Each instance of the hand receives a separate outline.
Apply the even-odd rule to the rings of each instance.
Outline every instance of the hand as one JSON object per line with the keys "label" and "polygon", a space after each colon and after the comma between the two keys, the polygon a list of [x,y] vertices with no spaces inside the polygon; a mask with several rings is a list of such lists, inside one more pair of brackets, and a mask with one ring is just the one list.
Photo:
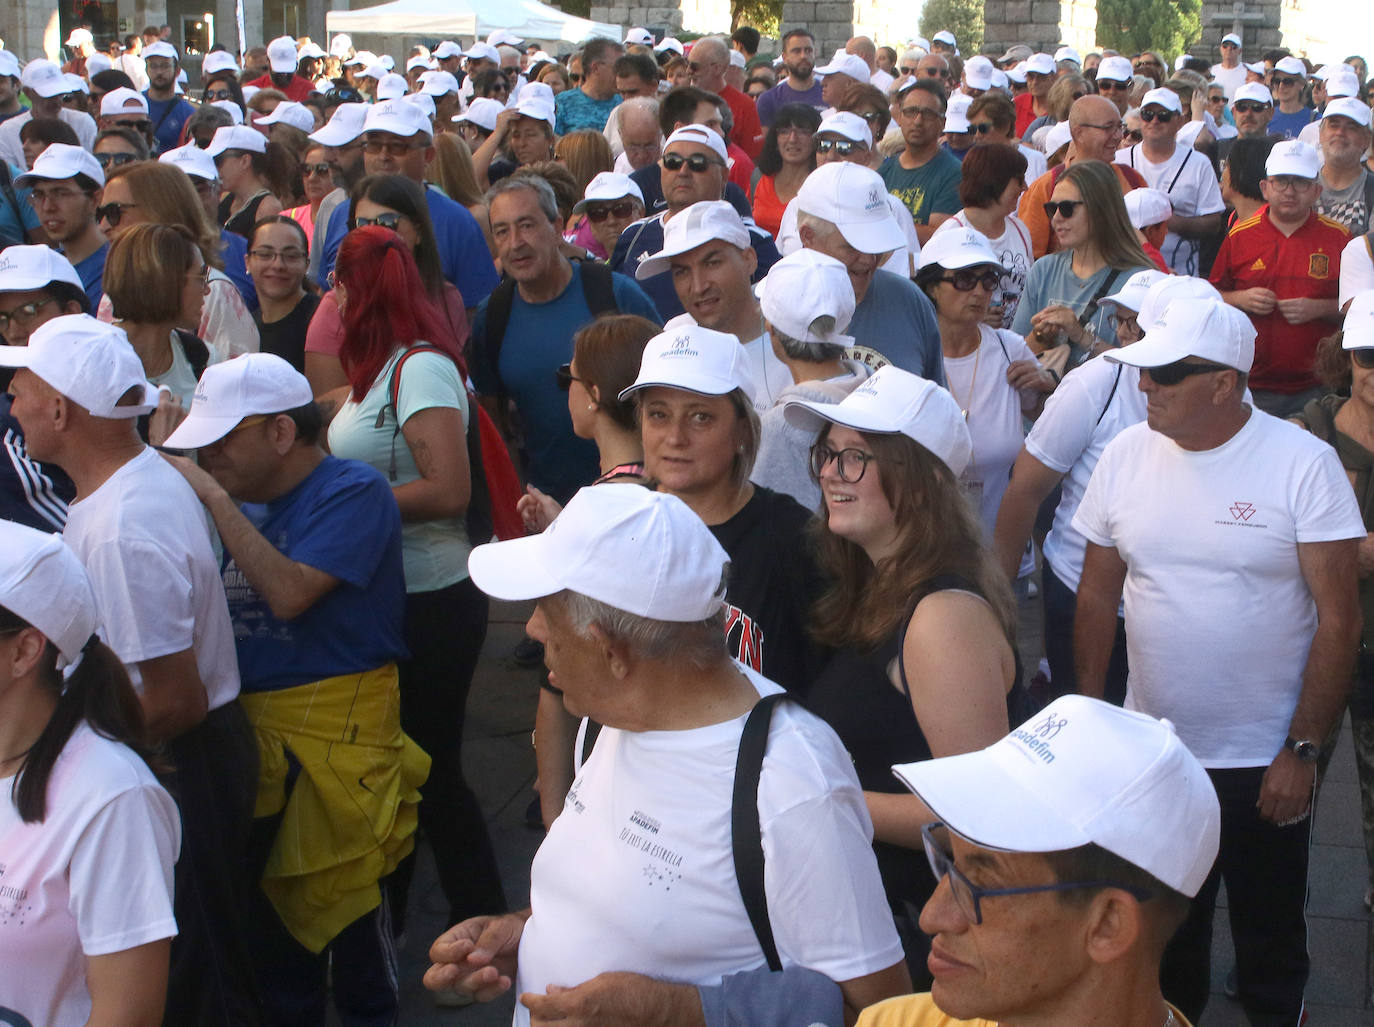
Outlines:
{"label": "hand", "polygon": [[1320,318],[1325,307],[1322,301],[1305,297],[1298,297],[1287,299],[1277,300],[1276,306],[1289,324],[1303,324]]}
{"label": "hand", "polygon": [[503,138],[511,127],[518,119],[521,115],[515,108],[501,111],[497,116],[495,128],[492,134],[499,138]]}
{"label": "hand", "polygon": [[178,470],[191,486],[197,497],[204,504],[208,504],[212,498],[224,491],[211,475],[190,459],[162,452],[162,458]]}
{"label": "hand", "polygon": [[1044,372],[1036,361],[1028,360],[1021,360],[1010,363],[1006,373],[1006,378],[1009,385],[1019,391],[1031,390],[1043,393],[1053,392],[1054,383],[1051,377]]}
{"label": "hand", "polygon": [[1374,533],[1367,533],[1367,537],[1358,544],[1358,574],[1362,578],[1374,575]]}
{"label": "hand", "polygon": [[158,405],[151,415],[149,423],[149,444],[160,447],[187,415],[188,411],[183,408],[181,398],[163,386],[158,393]]}
{"label": "hand", "polygon": [[1000,304],[990,304],[986,314],[983,319],[983,323],[995,329],[999,329],[1004,327],[1004,307]]}
{"label": "hand", "polygon": [[1256,316],[1266,316],[1274,310],[1277,302],[1276,294],[1270,289],[1258,287],[1238,291],[1234,298],[1233,304],[1246,313]]}
{"label": "hand", "polygon": [[634,1027],[648,1023],[669,1023],[679,1027],[689,1027],[704,1023],[698,993],[693,986],[666,982],[635,973],[614,972],[601,974],[573,988],[550,985],[545,995],[525,992],[519,999],[530,1011],[531,1023],[536,1026],[555,1022],[568,1027]]}
{"label": "hand", "polygon": [[561,506],[551,497],[531,485],[527,485],[526,493],[517,500],[517,510],[527,531],[532,534],[540,533],[547,528],[561,511]]}
{"label": "hand", "polygon": [[1263,776],[1257,807],[1262,818],[1280,826],[1287,826],[1309,815],[1317,765],[1299,760],[1288,748],[1282,748]]}
{"label": "hand", "polygon": [[469,919],[449,929],[432,944],[429,954],[433,963],[422,978],[426,988],[433,991],[455,990],[472,996],[478,1001],[490,1001],[510,989],[515,973],[519,944],[528,913],[516,913],[499,916],[482,916]]}
{"label": "hand", "polygon": [[1068,340],[1079,341],[1085,332],[1078,321],[1078,315],[1069,307],[1062,305],[1052,305],[1032,316],[1031,321],[1033,327],[1036,331],[1043,329],[1047,330],[1054,329],[1067,336]]}

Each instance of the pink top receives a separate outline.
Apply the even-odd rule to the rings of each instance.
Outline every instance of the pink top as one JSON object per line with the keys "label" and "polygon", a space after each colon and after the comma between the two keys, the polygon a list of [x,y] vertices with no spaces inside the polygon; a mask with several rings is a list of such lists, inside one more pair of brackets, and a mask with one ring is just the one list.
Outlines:
{"label": "pink top", "polygon": [[307,240],[313,239],[314,215],[311,205],[308,203],[303,205],[286,210],[283,213],[299,224],[305,232]]}
{"label": "pink top", "polygon": [[[324,295],[308,328],[305,345],[306,352],[338,356],[343,341],[344,331],[338,307],[330,292]],[[465,349],[470,331],[461,293],[455,286],[446,282],[444,286],[444,314],[453,329],[455,340],[461,349]]]}

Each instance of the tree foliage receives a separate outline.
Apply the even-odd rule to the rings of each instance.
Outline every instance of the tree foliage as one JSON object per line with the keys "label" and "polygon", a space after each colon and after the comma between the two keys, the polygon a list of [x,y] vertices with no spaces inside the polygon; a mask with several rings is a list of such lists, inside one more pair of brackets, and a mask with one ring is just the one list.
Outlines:
{"label": "tree foliage", "polygon": [[764,37],[777,37],[780,33],[782,18],[783,0],[731,0],[731,30],[747,25],[757,29]]}
{"label": "tree foliage", "polygon": [[985,29],[983,0],[926,0],[922,8],[918,25],[921,36],[930,40],[938,31],[947,30],[954,34],[961,54],[970,55],[979,53],[983,43]]}
{"label": "tree foliage", "polygon": [[1148,49],[1161,52],[1167,58],[1182,52],[1201,37],[1201,0],[1098,0],[1097,42],[1099,46],[1113,48],[1129,55]]}

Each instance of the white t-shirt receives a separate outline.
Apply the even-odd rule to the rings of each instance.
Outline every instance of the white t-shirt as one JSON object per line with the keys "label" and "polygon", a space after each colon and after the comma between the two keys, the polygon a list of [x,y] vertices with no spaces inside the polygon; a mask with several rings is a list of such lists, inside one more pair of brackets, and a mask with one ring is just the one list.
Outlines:
{"label": "white t-shirt", "polygon": [[[905,238],[905,246],[892,252],[881,267],[906,279],[912,278],[920,255],[920,244],[911,212],[900,199],[888,192],[887,200],[894,219],[902,230]],[[780,254],[785,256],[802,248],[797,225],[797,201],[795,197],[787,204],[781,220],[776,245]]]}
{"label": "white t-shirt", "polygon": [[[1028,228],[1014,212],[1005,218],[1003,233],[996,239],[988,239],[989,243],[1005,270],[999,289],[994,293],[992,301],[1003,305],[1004,325],[1012,324],[1031,267],[1034,261]],[[974,227],[968,223],[965,210],[961,210],[940,224],[934,234],[950,228]]]}
{"label": "white t-shirt", "polygon": [[1019,142],[1016,147],[1026,159],[1028,164],[1025,180],[1028,184],[1035,181],[1048,170],[1048,158],[1043,152]]}
{"label": "white t-shirt", "polygon": [[1339,305],[1343,308],[1360,293],[1374,288],[1374,260],[1372,262],[1364,234],[1353,238],[1347,243],[1342,252],[1340,264],[1339,287]]}
{"label": "white t-shirt", "polygon": [[0,1022],[63,1025],[86,1023],[92,1003],[86,984],[86,957],[113,954],[177,934],[173,911],[173,868],[180,846],[180,819],[174,802],[137,755],[122,744],[102,738],[83,722],[73,731],[50,776],[44,821],[24,824],[10,796],[14,777],[0,777],[0,974]]}
{"label": "white t-shirt", "polygon": [[1129,667],[1126,707],[1169,719],[1203,766],[1221,768],[1267,766],[1280,750],[1295,708],[1316,623],[1316,607],[1300,571],[1297,544],[1365,538],[1365,530],[1354,495],[1333,448],[1296,426],[1254,409],[1237,435],[1213,450],[1188,452],[1144,423],[1125,428],[1103,451],[1072,524],[1088,541],[1116,549],[1128,567],[1124,590]]}
{"label": "white t-shirt", "polygon": [[100,635],[126,666],[136,689],[143,683],[136,663],[192,649],[211,711],[237,698],[240,686],[235,643],[218,563],[212,550],[206,513],[186,480],[152,448],[146,448],[88,496],[71,504],[63,537],[80,558],[90,576],[102,622]]}
{"label": "white t-shirt", "polygon": [[[723,975],[766,965],[745,911],[733,867],[731,836],[732,785],[744,716],[708,727],[678,731],[627,732],[605,727],[569,791],[563,811],[536,854],[531,869],[531,908],[520,945],[516,992],[544,992],[551,983],[572,987],[608,970],[635,972],[697,985],[717,985]],[[793,703],[775,708],[758,796],[769,917],[782,963],[806,966],[839,982],[865,976],[902,960],[902,953],[871,849],[872,824],[851,761],[831,728]],[[737,663],[761,695],[780,691],[777,685]],[[517,1003],[514,1024],[528,1025],[528,1011]]]}
{"label": "white t-shirt", "polygon": [[[26,168],[27,164],[24,157],[20,137],[20,130],[33,116],[31,111],[25,111],[0,123],[0,157],[15,167]],[[92,150],[98,132],[95,121],[90,115],[83,112],[63,107],[59,112],[59,118],[75,131],[80,145],[88,151]]]}
{"label": "white t-shirt", "polygon": [[1211,74],[1214,81],[1222,86],[1224,95],[1228,101],[1234,98],[1236,90],[1247,81],[1247,71],[1242,61],[1233,68],[1227,68],[1222,64],[1212,65]]}
{"label": "white t-shirt", "polygon": [[1044,556],[1056,576],[1072,590],[1076,592],[1081,576],[1086,541],[1072,523],[1094,469],[1107,444],[1124,428],[1145,420],[1146,400],[1138,387],[1140,370],[1130,365],[1109,363],[1104,356],[1097,356],[1064,376],[1025,440],[1027,453],[1051,470],[1064,474],[1061,496],[1050,532],[1044,543]]}
{"label": "white t-shirt", "polygon": [[[742,343],[746,355],[745,364],[754,386],[754,407],[760,414],[774,406],[782,392],[793,385],[792,371],[777,357],[760,317],[761,334]],[[679,327],[698,324],[688,312],[667,320],[664,326],[664,332]]]}
{"label": "white t-shirt", "polygon": [[[1166,193],[1170,199],[1175,215],[1190,217],[1219,213],[1225,209],[1218,181],[1210,162],[1204,155],[1188,146],[1177,144],[1171,157],[1165,162],[1156,164],[1146,159],[1142,143],[1116,152],[1115,161],[1132,167],[1140,173],[1150,187]],[[1197,260],[1198,247],[1195,240],[1187,240],[1170,231],[1166,236],[1161,251],[1170,269],[1177,274],[1195,275],[1198,271]]]}

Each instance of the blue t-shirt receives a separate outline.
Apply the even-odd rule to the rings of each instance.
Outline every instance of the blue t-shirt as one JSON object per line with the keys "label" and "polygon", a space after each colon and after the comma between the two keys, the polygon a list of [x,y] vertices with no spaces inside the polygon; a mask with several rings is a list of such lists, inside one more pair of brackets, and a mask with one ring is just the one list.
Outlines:
{"label": "blue t-shirt", "polygon": [[1291,114],[1283,113],[1276,105],[1267,129],[1268,134],[1278,136],[1285,139],[1297,139],[1302,129],[1312,121],[1314,110],[1310,107],[1303,107],[1298,111]]}
{"label": "blue t-shirt", "polygon": [[[480,227],[469,211],[434,187],[426,186],[425,194],[436,239],[443,276],[461,292],[465,308],[475,308],[488,296],[499,280],[487,243]],[[331,213],[326,232],[320,270],[323,279],[334,269],[339,247],[348,230],[349,203],[342,203]]]}
{"label": "blue t-shirt", "polygon": [[96,311],[103,295],[102,279],[107,256],[111,245],[107,242],[93,253],[73,266],[90,301],[92,314]]}
{"label": "blue t-shirt", "polygon": [[224,273],[233,283],[239,291],[250,311],[256,312],[260,306],[254,284],[246,269],[247,240],[239,234],[221,229],[221,235],[224,245],[221,255],[225,265]]}
{"label": "blue t-shirt", "polygon": [[383,474],[361,462],[329,456],[290,492],[267,504],[243,504],[242,511],[266,539],[287,557],[339,578],[339,583],[305,612],[287,623],[277,619],[226,550],[221,571],[233,626],[243,692],[260,692],[284,689],[338,675],[368,671],[408,657],[403,634],[405,594],[399,509]]}
{"label": "blue t-shirt", "polygon": [[164,153],[178,146],[182,129],[185,123],[196,110],[184,97],[179,95],[167,100],[154,100],[145,91],[143,95],[148,103],[150,120],[155,128],[154,133],[157,144],[157,153]]}
{"label": "blue t-shirt", "polygon": [[600,132],[604,131],[610,114],[621,101],[621,97],[616,94],[605,100],[595,100],[579,88],[565,89],[555,97],[556,120],[555,131],[560,136],[576,130],[590,129]]}
{"label": "blue t-shirt", "polygon": [[811,88],[804,91],[797,91],[788,84],[788,80],[784,77],[778,84],[761,94],[755,102],[760,122],[765,128],[771,125],[778,109],[789,103],[803,103],[818,111],[824,110],[827,106],[822,99],[822,85],[819,78],[815,79]]}
{"label": "blue t-shirt", "polygon": [[876,368],[878,364],[875,355],[907,371],[943,386],[946,382],[938,326],[933,305],[919,287],[903,276],[880,269],[876,271],[862,302],[858,304],[846,333],[855,339],[855,348],[848,355]]}
{"label": "blue t-shirt", "polygon": [[[497,367],[493,365],[485,338],[486,302],[476,312],[473,328],[473,357],[470,369],[478,394],[492,396],[505,392],[517,405],[523,427],[528,481],[561,502],[566,502],[576,490],[594,480],[598,473],[598,454],[595,444],[574,434],[568,407],[568,394],[557,386],[555,370],[572,359],[574,334],[593,319],[584,294],[579,263],[573,262],[571,282],[557,298],[541,304],[526,303],[516,289]],[[613,292],[619,313],[636,314],[661,322],[652,302],[635,281],[617,273],[613,277]]]}
{"label": "blue t-shirt", "polygon": [[[645,256],[656,253],[663,248],[664,231],[661,216],[655,216],[630,225],[622,232],[609,263],[612,270],[632,275],[640,260]],[[665,322],[685,312],[674,287],[670,270],[637,282],[655,304],[661,321]],[[757,255],[757,268],[751,280],[756,283],[766,276],[767,272],[781,258],[771,235],[749,222],[751,246]]]}
{"label": "blue t-shirt", "polygon": [[24,172],[21,168],[6,164],[17,207],[11,203],[7,194],[0,192],[0,245],[22,244],[27,241],[26,233],[35,229],[40,225],[37,214],[28,199],[31,189],[23,188],[13,184],[15,179]]}

